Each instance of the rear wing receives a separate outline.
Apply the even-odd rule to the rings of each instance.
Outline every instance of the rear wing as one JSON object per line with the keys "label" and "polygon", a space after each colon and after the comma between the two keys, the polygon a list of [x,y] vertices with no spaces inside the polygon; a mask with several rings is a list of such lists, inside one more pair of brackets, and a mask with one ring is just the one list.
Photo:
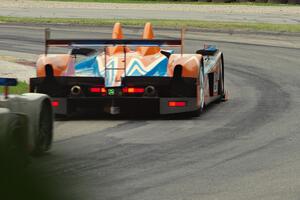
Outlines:
{"label": "rear wing", "polygon": [[106,48],[108,46],[125,46],[123,47],[130,46],[157,46],[161,47],[165,46],[176,47],[181,47],[181,53],[183,50],[183,29],[181,35],[181,39],[155,39],[151,40],[143,39],[50,39],[50,29],[45,29],[45,54],[49,53],[48,52],[48,48],[51,47],[84,47],[91,47],[95,48],[98,47],[102,47]]}

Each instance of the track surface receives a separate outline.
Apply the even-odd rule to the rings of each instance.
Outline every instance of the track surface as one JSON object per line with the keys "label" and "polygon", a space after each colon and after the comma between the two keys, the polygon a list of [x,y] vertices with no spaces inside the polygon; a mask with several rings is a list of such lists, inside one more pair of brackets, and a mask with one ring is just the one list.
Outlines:
{"label": "track surface", "polygon": [[[158,119],[122,119],[112,118],[108,119],[65,121],[56,122],[55,144],[50,154],[35,161],[40,166],[46,166],[49,176],[66,176],[70,181],[66,190],[75,197],[82,197],[82,199],[165,199],[264,199],[300,199],[300,138],[299,134],[300,98],[300,70],[299,49],[275,47],[262,45],[248,45],[237,43],[215,42],[225,53],[226,86],[230,94],[230,100],[225,103],[212,105],[199,118],[183,119],[162,118]],[[41,53],[42,49],[42,31],[37,27],[18,27],[0,26],[1,50]],[[84,28],[62,27],[57,35],[73,36],[78,35],[87,36],[109,37],[108,31],[87,33]],[[187,39],[186,46],[188,52],[193,52],[203,45],[204,41]],[[128,34],[133,34],[136,30],[124,30]]]}
{"label": "track surface", "polygon": [[61,2],[22,0],[15,1],[7,0],[1,0],[0,15],[3,16],[30,17],[47,17],[51,18],[55,17],[64,18],[85,18],[108,19],[170,19],[193,20],[223,21],[246,22],[257,22],[287,24],[300,24],[299,14],[300,16],[300,10],[299,6],[285,6],[280,5],[276,6],[259,6],[231,5],[202,5],[180,4],[132,4],[100,3]]}

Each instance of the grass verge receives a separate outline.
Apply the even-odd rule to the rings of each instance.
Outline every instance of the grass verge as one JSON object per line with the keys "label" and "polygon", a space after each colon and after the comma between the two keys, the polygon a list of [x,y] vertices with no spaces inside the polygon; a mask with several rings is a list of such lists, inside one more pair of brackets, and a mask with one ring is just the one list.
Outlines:
{"label": "grass verge", "polygon": [[[25,93],[29,91],[29,85],[25,82],[19,82],[17,86],[11,87],[9,87],[9,93],[12,94],[20,94]],[[1,94],[4,88],[2,87],[4,86],[0,86],[0,92]]]}
{"label": "grass verge", "polygon": [[147,22],[151,22],[154,26],[159,27],[179,28],[184,27],[204,28],[208,29],[221,30],[242,30],[261,31],[284,32],[300,32],[300,24],[282,24],[260,23],[255,23],[231,22],[210,21],[190,20],[171,20],[149,19],[97,19],[65,18],[36,18],[12,17],[0,16],[0,23],[22,23],[45,24],[58,24],[91,25],[95,26],[108,25],[113,25],[116,21],[120,22],[124,25],[131,26],[143,26]]}

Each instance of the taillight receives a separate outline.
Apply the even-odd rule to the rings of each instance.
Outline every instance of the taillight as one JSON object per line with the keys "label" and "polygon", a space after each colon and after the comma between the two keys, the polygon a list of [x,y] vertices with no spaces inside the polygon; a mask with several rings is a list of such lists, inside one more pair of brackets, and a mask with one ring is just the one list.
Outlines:
{"label": "taillight", "polygon": [[58,107],[59,106],[59,102],[57,101],[52,101],[52,103],[51,103],[53,107]]}
{"label": "taillight", "polygon": [[169,101],[168,104],[169,107],[185,107],[186,106],[186,102],[182,101]]}
{"label": "taillight", "polygon": [[135,88],[131,87],[127,88],[128,87],[124,88],[123,89],[123,93],[133,94],[136,93],[144,93],[145,91],[145,89],[143,88]]}
{"label": "taillight", "polygon": [[101,88],[101,93],[106,93],[107,92],[106,88]]}
{"label": "taillight", "polygon": [[106,93],[106,88],[96,87],[91,87],[90,90],[91,93]]}

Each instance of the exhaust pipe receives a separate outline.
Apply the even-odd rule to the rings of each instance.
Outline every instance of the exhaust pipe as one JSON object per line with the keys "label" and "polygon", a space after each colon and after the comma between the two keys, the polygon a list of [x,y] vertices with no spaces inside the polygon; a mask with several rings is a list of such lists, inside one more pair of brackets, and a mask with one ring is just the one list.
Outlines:
{"label": "exhaust pipe", "polygon": [[148,86],[145,88],[145,92],[144,95],[147,96],[151,96],[149,97],[154,96],[155,96],[156,92],[156,90],[154,86]]}
{"label": "exhaust pipe", "polygon": [[75,96],[79,95],[81,92],[81,87],[76,85],[72,87],[71,90],[71,94]]}

